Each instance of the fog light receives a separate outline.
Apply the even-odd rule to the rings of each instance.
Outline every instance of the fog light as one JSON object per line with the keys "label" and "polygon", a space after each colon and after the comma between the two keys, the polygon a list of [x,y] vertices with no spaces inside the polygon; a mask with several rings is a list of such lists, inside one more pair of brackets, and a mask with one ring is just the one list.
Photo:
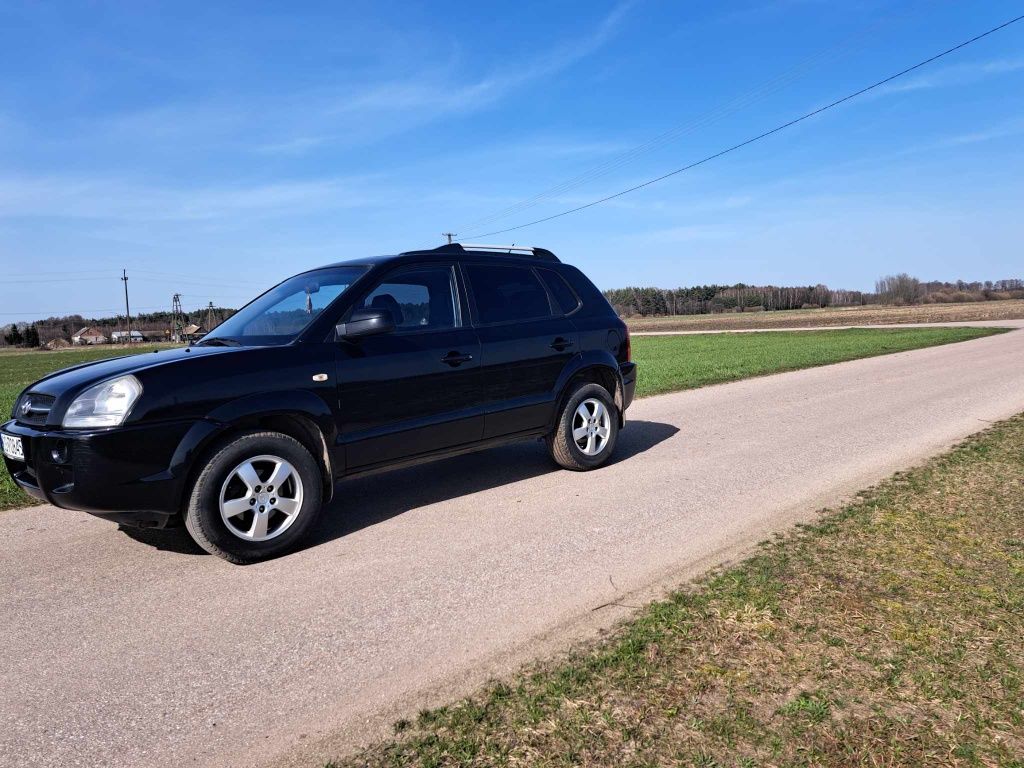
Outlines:
{"label": "fog light", "polygon": [[62,464],[67,462],[69,457],[69,447],[68,442],[62,439],[57,441],[51,451],[51,455],[54,462],[58,464]]}

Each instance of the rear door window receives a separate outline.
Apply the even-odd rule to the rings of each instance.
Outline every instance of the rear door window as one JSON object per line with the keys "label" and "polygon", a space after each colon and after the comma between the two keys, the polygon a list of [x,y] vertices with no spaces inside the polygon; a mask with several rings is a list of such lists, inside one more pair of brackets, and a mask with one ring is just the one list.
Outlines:
{"label": "rear door window", "polygon": [[508,265],[469,264],[464,267],[473,292],[479,323],[488,324],[546,318],[552,315],[548,294],[532,268]]}

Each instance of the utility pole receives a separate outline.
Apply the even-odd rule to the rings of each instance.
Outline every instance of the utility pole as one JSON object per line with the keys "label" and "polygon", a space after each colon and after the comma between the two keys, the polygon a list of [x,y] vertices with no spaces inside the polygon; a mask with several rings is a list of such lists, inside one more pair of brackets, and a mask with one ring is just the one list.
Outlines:
{"label": "utility pole", "polygon": [[171,339],[174,342],[180,342],[182,339],[183,323],[183,311],[181,305],[181,296],[178,292],[172,295],[172,316]]}
{"label": "utility pole", "polygon": [[128,279],[126,275],[126,269],[123,269],[123,274],[121,279],[124,285],[127,326],[127,337],[128,343],[131,343],[131,319],[129,306],[128,287]]}
{"label": "utility pole", "polygon": [[452,244],[453,240],[453,239],[456,235],[456,233],[446,232],[441,234],[443,237],[447,237],[448,244]]}
{"label": "utility pole", "polygon": [[214,305],[212,301],[208,302],[207,325],[206,331],[208,332],[212,330],[212,314]]}

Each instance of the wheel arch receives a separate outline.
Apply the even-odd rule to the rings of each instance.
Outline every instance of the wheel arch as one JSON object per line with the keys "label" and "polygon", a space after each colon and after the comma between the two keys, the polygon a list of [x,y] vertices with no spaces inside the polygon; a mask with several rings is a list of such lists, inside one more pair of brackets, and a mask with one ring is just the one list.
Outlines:
{"label": "wheel arch", "polygon": [[624,424],[623,390],[622,378],[617,361],[609,352],[594,351],[577,356],[573,361],[573,364],[567,367],[560,378],[556,390],[558,394],[550,428],[554,427],[562,410],[574,387],[581,382],[591,382],[603,386],[612,396],[617,409],[620,429]]}
{"label": "wheel arch", "polygon": [[182,491],[181,506],[185,504],[197,477],[211,454],[227,441],[242,433],[255,430],[264,430],[282,433],[298,441],[310,452],[321,470],[324,504],[333,498],[334,477],[338,474],[331,448],[336,443],[336,427],[334,417],[323,400],[310,393],[292,391],[260,394],[245,397],[220,406],[209,414],[200,431],[192,440],[184,441],[178,450],[185,455],[175,457],[178,464],[187,466]]}

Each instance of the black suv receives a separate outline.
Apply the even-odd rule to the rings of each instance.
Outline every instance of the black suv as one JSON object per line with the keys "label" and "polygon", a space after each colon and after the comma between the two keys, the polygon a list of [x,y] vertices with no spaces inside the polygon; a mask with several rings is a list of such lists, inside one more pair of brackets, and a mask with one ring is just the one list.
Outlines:
{"label": "black suv", "polygon": [[609,459],[634,392],[636,375],[627,328],[588,278],[544,249],[451,244],[439,248],[336,264],[296,275],[256,298],[194,346],[99,361],[59,371],[31,385],[17,398],[11,420],[0,427],[6,468],[24,491],[59,507],[81,510],[127,525],[162,527],[182,521],[205,550],[240,564],[279,554],[304,537],[340,478],[527,438],[545,437],[554,461],[571,470],[591,470]]}

